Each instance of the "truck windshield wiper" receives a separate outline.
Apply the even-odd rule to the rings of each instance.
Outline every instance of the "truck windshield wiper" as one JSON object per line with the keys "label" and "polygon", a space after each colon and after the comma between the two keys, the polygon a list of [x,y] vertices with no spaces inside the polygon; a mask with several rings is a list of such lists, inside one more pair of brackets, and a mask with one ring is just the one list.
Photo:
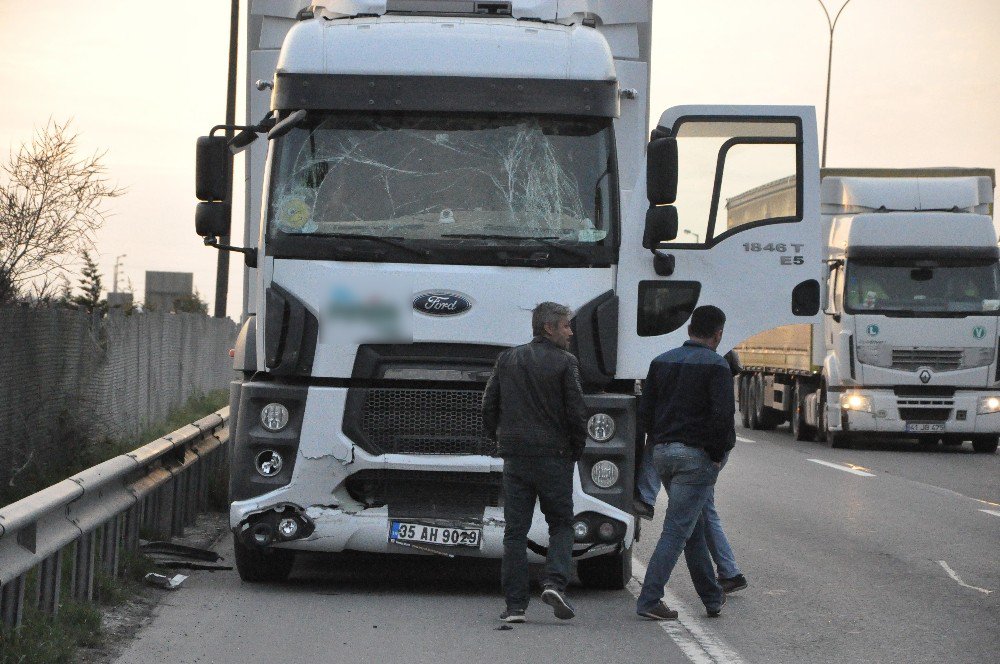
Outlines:
{"label": "truck windshield wiper", "polygon": [[404,250],[423,257],[429,256],[431,252],[410,245],[401,237],[391,236],[393,237],[367,235],[363,234],[341,233],[295,233],[296,236],[305,236],[331,238],[346,239],[356,239],[367,240],[387,245]]}
{"label": "truck windshield wiper", "polygon": [[551,247],[570,255],[580,258],[587,259],[591,258],[590,254],[582,250],[570,247],[557,241],[560,239],[556,236],[524,236],[493,234],[478,234],[470,233],[468,234],[445,234],[441,236],[446,238],[467,239],[487,239],[504,240],[535,241],[548,247]]}

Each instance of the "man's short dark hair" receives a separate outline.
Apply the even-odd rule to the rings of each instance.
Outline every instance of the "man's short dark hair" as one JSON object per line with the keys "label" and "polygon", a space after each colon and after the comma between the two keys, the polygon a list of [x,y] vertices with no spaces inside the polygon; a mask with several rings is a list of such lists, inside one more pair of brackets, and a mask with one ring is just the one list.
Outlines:
{"label": "man's short dark hair", "polygon": [[552,302],[542,302],[536,306],[532,312],[532,330],[534,336],[540,336],[545,334],[544,324],[548,323],[556,326],[563,318],[568,319],[572,317],[572,310],[567,306]]}
{"label": "man's short dark hair", "polygon": [[705,338],[710,337],[724,327],[726,321],[726,317],[724,313],[720,308],[710,305],[706,305],[695,308],[690,319],[689,330],[690,335],[700,338]]}

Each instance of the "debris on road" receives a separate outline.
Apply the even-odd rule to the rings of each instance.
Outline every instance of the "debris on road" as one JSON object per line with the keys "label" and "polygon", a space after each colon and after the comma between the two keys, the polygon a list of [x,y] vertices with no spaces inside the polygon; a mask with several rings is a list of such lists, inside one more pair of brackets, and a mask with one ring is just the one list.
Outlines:
{"label": "debris on road", "polygon": [[175,590],[189,577],[178,574],[171,577],[161,574],[150,572],[144,578],[146,582],[150,585],[170,590]]}

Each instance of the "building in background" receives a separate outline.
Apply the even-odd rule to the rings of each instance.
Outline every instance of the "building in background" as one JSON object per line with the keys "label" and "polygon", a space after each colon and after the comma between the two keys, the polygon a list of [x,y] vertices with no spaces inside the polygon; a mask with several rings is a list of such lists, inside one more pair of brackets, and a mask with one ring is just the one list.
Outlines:
{"label": "building in background", "polygon": [[189,300],[193,294],[193,273],[187,272],[164,272],[146,271],[145,276],[145,286],[144,309],[159,312],[172,312],[175,308],[175,302],[179,300]]}
{"label": "building in background", "polygon": [[107,292],[107,305],[109,310],[118,309],[127,311],[132,308],[134,301],[134,295],[130,292]]}

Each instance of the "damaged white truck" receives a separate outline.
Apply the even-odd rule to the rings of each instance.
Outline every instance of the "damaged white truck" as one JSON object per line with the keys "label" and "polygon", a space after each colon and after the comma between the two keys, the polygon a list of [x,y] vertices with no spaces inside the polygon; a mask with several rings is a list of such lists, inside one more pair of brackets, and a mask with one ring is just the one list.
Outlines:
{"label": "damaged white truck", "polygon": [[[531,308],[544,300],[563,302],[574,310],[575,343],[590,416],[588,442],[575,479],[575,557],[583,584],[620,589],[629,579],[636,528],[632,507],[636,443],[635,386],[654,356],[686,339],[686,321],[697,304],[718,304],[728,313],[724,351],[755,332],[813,317],[819,309],[819,184],[814,110],[810,107],[685,106],[668,109],[648,133],[652,2],[593,0],[330,0],[323,8],[278,1],[251,4],[247,53],[247,123],[230,143],[218,128],[198,141],[197,229],[209,245],[246,255],[246,307],[234,365],[242,377],[232,389],[231,523],[239,574],[249,582],[287,577],[297,551],[392,553],[500,558],[503,533],[502,460],[482,431],[481,396],[498,352],[529,340]],[[797,200],[793,212],[726,229],[718,201],[774,177],[792,172]],[[247,148],[245,246],[222,245],[231,225],[226,193],[228,150]],[[537,509],[529,536],[532,559],[543,560],[548,530]],[[782,246],[781,252],[744,252],[747,243]],[[747,290],[741,282],[750,274],[769,288]],[[771,171],[747,158],[759,151]],[[678,238],[678,216],[690,220]]]}

